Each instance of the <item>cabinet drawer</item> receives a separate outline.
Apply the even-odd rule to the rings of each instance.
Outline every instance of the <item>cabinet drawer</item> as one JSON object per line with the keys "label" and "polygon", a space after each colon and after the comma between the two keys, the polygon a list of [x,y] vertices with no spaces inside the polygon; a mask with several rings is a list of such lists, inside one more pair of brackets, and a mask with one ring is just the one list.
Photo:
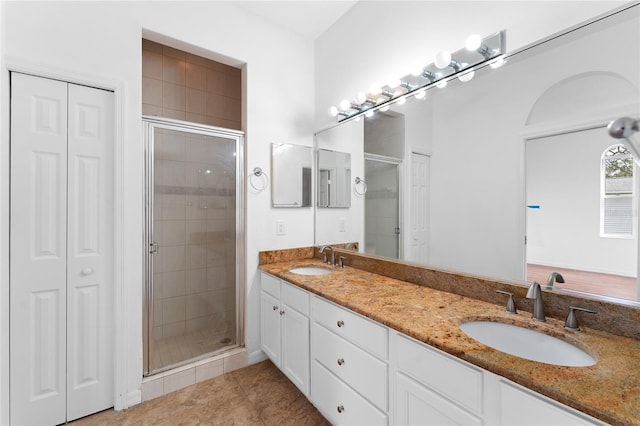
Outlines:
{"label": "cabinet drawer", "polygon": [[330,422],[335,425],[387,425],[387,416],[378,410],[316,361],[312,362],[312,378],[311,382],[312,390],[312,401],[322,414],[327,417]]}
{"label": "cabinet drawer", "polygon": [[481,413],[482,405],[483,373],[481,369],[464,364],[450,356],[399,334],[396,336],[397,362],[397,368],[415,380],[452,400],[477,413]]}
{"label": "cabinet drawer", "polygon": [[313,357],[325,367],[367,399],[383,411],[387,411],[387,364],[358,348],[329,331],[321,325],[313,323],[312,338]]}
{"label": "cabinet drawer", "polygon": [[263,272],[261,274],[261,281],[262,291],[263,291],[271,295],[280,301],[280,281],[281,280]]}
{"label": "cabinet drawer", "polygon": [[317,322],[329,330],[342,337],[346,340],[381,358],[386,360],[388,356],[387,345],[387,328],[377,324],[372,321],[330,303],[317,297],[313,297],[311,307],[313,321]]}
{"label": "cabinet drawer", "polygon": [[283,304],[289,307],[293,308],[305,316],[309,316],[309,293],[284,281],[283,280],[281,289],[282,295],[282,299]]}

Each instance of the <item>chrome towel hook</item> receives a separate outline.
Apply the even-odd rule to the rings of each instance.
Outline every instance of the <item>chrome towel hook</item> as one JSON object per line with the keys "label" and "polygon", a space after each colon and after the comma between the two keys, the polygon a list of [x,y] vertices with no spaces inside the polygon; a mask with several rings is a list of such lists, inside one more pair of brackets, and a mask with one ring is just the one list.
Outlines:
{"label": "chrome towel hook", "polygon": [[354,192],[358,195],[362,196],[363,195],[367,192],[367,186],[364,180],[359,177],[356,177],[355,179]]}
{"label": "chrome towel hook", "polygon": [[[269,181],[267,174],[259,167],[255,167],[252,172],[249,176],[249,183],[252,188],[257,192],[261,192],[267,188]],[[257,186],[253,179],[260,179]]]}

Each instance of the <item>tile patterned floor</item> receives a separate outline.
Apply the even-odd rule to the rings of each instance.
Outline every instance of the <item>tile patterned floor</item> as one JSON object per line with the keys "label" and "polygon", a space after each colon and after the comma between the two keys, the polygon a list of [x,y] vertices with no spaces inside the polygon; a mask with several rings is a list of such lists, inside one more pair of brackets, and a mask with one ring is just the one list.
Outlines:
{"label": "tile patterned floor", "polygon": [[187,334],[159,339],[154,342],[154,369],[159,369],[181,363],[194,358],[221,350],[233,344],[233,340],[227,332],[219,332],[209,329],[203,329]]}
{"label": "tile patterned floor", "polygon": [[185,425],[254,425],[259,426],[280,425],[326,425],[330,424],[284,375],[269,361],[258,363],[140,404],[120,412],[109,410],[86,417],[70,424],[82,426],[123,425],[129,426],[158,425],[162,426]]}

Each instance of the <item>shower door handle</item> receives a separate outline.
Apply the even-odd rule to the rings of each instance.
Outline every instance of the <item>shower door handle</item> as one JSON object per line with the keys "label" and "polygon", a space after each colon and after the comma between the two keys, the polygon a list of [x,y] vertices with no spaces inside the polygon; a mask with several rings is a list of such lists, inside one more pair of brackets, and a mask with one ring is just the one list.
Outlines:
{"label": "shower door handle", "polygon": [[157,242],[153,242],[149,244],[150,248],[149,253],[152,254],[158,254],[159,252],[159,246]]}

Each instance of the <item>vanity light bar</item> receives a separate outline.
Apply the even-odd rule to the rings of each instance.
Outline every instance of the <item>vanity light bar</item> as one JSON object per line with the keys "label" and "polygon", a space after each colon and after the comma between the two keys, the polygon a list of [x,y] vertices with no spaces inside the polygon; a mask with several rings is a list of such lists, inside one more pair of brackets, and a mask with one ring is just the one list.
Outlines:
{"label": "vanity light bar", "polygon": [[483,38],[477,35],[473,35],[468,38],[464,48],[452,53],[441,51],[436,56],[434,62],[411,74],[384,86],[370,88],[368,93],[359,92],[354,101],[343,100],[339,107],[331,106],[328,113],[340,122],[364,115],[368,117],[372,116],[374,112],[380,109],[386,110],[391,105],[399,102],[403,103],[408,97],[415,96],[419,99],[423,98],[426,90],[434,86],[441,88],[445,87],[448,81],[457,78],[463,82],[467,82],[473,78],[475,70],[487,63],[493,68],[497,68],[504,63],[506,34],[504,30]]}

